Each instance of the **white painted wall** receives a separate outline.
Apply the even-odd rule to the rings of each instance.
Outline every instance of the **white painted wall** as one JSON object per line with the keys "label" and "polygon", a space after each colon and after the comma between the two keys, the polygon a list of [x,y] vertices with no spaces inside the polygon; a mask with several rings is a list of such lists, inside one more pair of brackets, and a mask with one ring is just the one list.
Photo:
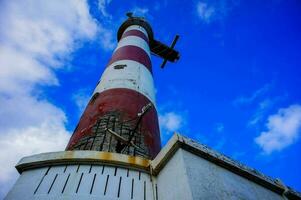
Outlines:
{"label": "white painted wall", "polygon": [[188,177],[186,172],[182,152],[181,150],[178,150],[176,154],[171,158],[166,166],[162,169],[157,177],[156,182],[157,180],[158,196],[158,200],[177,200],[175,199],[184,200],[189,200],[193,199],[192,196],[191,189],[189,183]]}
{"label": "white painted wall", "polygon": [[157,182],[159,190],[159,200],[190,199],[204,199],[208,200],[212,199],[225,200],[256,200],[260,199],[269,200],[279,200],[283,199],[281,196],[259,185],[233,173],[227,170],[180,148],[159,174],[157,178]]}
{"label": "white painted wall", "polygon": [[[68,165],[67,168],[64,164],[60,166],[45,167],[23,172],[12,189],[5,198],[7,200],[13,200],[52,199],[89,199],[101,199],[105,200],[120,199],[128,200],[132,199],[139,200],[153,200],[152,184],[149,175],[145,173],[130,169],[123,168],[110,166],[90,165]],[[119,197],[118,194],[120,178],[121,178]],[[95,176],[94,185],[92,183]],[[91,193],[92,184],[94,186]]]}

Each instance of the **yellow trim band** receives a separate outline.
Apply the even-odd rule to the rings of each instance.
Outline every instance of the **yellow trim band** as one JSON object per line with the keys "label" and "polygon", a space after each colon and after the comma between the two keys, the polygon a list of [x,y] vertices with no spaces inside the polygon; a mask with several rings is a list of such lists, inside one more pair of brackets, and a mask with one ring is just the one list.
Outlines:
{"label": "yellow trim band", "polygon": [[102,164],[110,165],[114,165],[121,166],[143,170],[149,172],[150,160],[145,159],[140,157],[130,156],[122,154],[112,153],[108,152],[90,151],[62,151],[60,152],[56,152],[44,153],[26,157],[22,158],[16,166],[17,171],[20,173],[28,169],[44,167],[45,166],[61,165],[74,164],[87,164],[104,165]]}

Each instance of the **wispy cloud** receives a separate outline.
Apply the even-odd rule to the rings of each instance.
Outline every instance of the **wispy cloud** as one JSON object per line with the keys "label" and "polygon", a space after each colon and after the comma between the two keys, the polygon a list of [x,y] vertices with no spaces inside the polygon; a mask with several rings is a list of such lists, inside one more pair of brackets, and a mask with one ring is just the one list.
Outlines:
{"label": "wispy cloud", "polygon": [[271,98],[267,98],[263,100],[258,103],[256,108],[254,109],[255,111],[254,113],[248,122],[248,126],[253,126],[257,125],[263,121],[265,116],[266,116],[271,109],[272,108],[275,106],[280,99],[280,97],[275,97]]}
{"label": "wispy cloud", "polygon": [[211,21],[213,18],[215,14],[215,12],[216,12],[214,7],[209,5],[207,4],[209,3],[202,2],[198,2],[197,5],[197,13],[200,19],[203,21],[207,23],[211,22]]}
{"label": "wispy cloud", "polygon": [[248,95],[242,95],[238,97],[233,101],[233,105],[240,108],[250,108],[252,109],[248,110],[252,112],[250,119],[248,121],[247,126],[252,127],[256,127],[262,123],[263,123],[267,115],[271,113],[269,112],[276,107],[279,103],[283,101],[287,98],[287,94],[277,95],[275,95],[274,87],[274,83],[272,82],[264,85],[260,88],[254,91],[252,94]]}
{"label": "wispy cloud", "polygon": [[135,16],[140,16],[144,17],[148,14],[149,10],[148,8],[136,7],[135,7],[131,10]]}
{"label": "wispy cloud", "polygon": [[99,0],[98,3],[98,8],[103,16],[108,18],[112,18],[112,15],[108,13],[107,8],[111,2],[113,0]]}
{"label": "wispy cloud", "polygon": [[240,96],[236,98],[233,102],[234,105],[238,106],[251,104],[253,103],[268,92],[271,89],[272,85],[273,84],[265,84],[265,85],[254,92],[251,95],[247,96]]}
{"label": "wispy cloud", "polygon": [[239,5],[240,1],[238,0],[216,0],[212,1],[206,0],[202,0],[197,2],[195,7],[196,9],[196,13],[201,22],[208,24],[218,21],[222,22],[229,12],[237,6]]}
{"label": "wispy cloud", "polygon": [[55,150],[63,150],[69,137],[69,133],[64,126],[67,120],[64,112],[56,106],[43,97],[45,93],[40,86],[48,85],[51,86],[60,85],[55,73],[57,69],[63,69],[71,58],[71,53],[80,46],[83,42],[97,39],[100,37],[105,37],[107,33],[106,29],[93,18],[89,12],[89,6],[85,0],[63,0],[41,1],[25,0],[21,1],[17,0],[1,1],[0,14],[0,26],[3,27],[0,32],[0,102],[1,106],[0,113],[0,144],[3,149],[0,152],[0,199],[2,198],[17,176],[14,166],[19,159],[26,155]]}
{"label": "wispy cloud", "polygon": [[248,95],[242,95],[238,97],[233,101],[233,105],[237,107],[244,108],[252,108],[251,111],[252,111],[252,115],[248,121],[247,125],[250,126],[254,126],[259,124],[263,122],[264,119],[271,109],[275,107],[275,105],[279,103],[281,101],[286,98],[286,95],[276,96],[272,95],[273,91],[274,84],[272,83],[267,83],[260,88],[254,91],[252,94]]}
{"label": "wispy cloud", "polygon": [[72,95],[72,98],[77,107],[79,111],[79,114],[82,114],[90,98],[91,97],[90,92],[86,91],[88,90],[82,89],[76,92]]}
{"label": "wispy cloud", "polygon": [[296,142],[300,134],[301,128],[301,106],[297,104],[296,105],[292,105],[286,108],[279,109],[277,113],[268,117],[266,126],[268,131],[264,131],[257,137],[255,139],[256,144],[260,146],[265,154],[269,154],[275,151],[280,151],[285,148]]}
{"label": "wispy cloud", "polygon": [[224,131],[224,127],[225,128],[223,123],[216,123],[214,128],[217,133],[220,133]]}

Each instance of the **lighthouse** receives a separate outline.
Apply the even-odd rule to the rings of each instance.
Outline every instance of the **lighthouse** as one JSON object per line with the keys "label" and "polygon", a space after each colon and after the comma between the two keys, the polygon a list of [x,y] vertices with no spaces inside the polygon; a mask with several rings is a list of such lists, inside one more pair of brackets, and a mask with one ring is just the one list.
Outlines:
{"label": "lighthouse", "polygon": [[117,34],[118,44],[100,79],[88,104],[74,132],[66,149],[67,151],[80,150],[89,150],[110,152],[142,157],[148,159],[153,159],[158,153],[161,147],[157,108],[155,98],[155,91],[153,77],[151,58],[151,53],[158,55],[166,60],[175,61],[179,59],[179,53],[171,48],[155,40],[151,26],[143,18],[133,17],[131,13],[128,13],[128,18],[120,27]]}
{"label": "lighthouse", "polygon": [[147,158],[154,158],[160,150],[160,137],[158,121],[158,116],[156,108],[151,59],[151,53],[149,44],[153,36],[151,28],[147,22],[140,18],[129,18],[120,28],[118,32],[118,44],[101,78],[98,83],[90,100],[71,138],[66,150],[91,150],[113,152],[136,156],[141,156]]}
{"label": "lighthouse", "polygon": [[285,199],[300,200],[301,194],[288,187],[281,180],[271,178],[187,137],[175,133],[165,146],[161,148],[160,134],[151,60],[151,55],[156,55],[163,59],[161,68],[165,67],[167,61],[174,62],[180,58],[179,53],[174,47],[179,37],[176,35],[170,47],[157,40],[150,24],[143,18],[134,16],[129,12],[127,18],[121,25],[117,34],[118,44],[107,64],[105,64],[105,69],[92,94],[90,99],[64,151],[43,153],[22,158],[16,166],[20,176],[5,198],[6,200],[58,199],[119,200],[183,200],[206,199],[244,199],[249,200],[262,199],[281,200]]}

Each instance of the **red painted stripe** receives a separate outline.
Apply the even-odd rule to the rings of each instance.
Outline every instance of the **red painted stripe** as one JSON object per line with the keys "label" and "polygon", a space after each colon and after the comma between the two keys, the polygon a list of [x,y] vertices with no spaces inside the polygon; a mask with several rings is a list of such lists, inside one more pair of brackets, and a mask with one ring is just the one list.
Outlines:
{"label": "red painted stripe", "polygon": [[119,48],[115,51],[108,65],[108,66],[117,61],[122,60],[132,60],[138,62],[142,64],[152,73],[152,67],[150,58],[148,54],[142,48],[135,46],[131,45],[127,45]]}
{"label": "red painted stripe", "polygon": [[121,39],[126,37],[129,36],[135,36],[139,37],[143,39],[148,43],[149,43],[149,40],[147,36],[142,32],[138,30],[130,30],[125,32],[124,32],[121,38]]}
{"label": "red painted stripe", "polygon": [[[146,105],[150,102],[148,98],[136,91],[128,89],[111,89],[100,93],[93,103],[89,103],[86,108],[81,118],[77,128],[73,134],[66,149],[68,150],[72,150],[72,146],[76,145],[79,140],[84,136],[91,133],[91,129],[100,117],[111,111],[117,111],[121,113],[122,121],[133,119],[137,117],[137,113],[141,112],[141,108]],[[145,115],[141,123],[142,127],[142,134],[144,134],[144,144],[148,147],[151,157],[153,158],[157,155],[161,148],[160,135],[157,112],[154,106]]]}

